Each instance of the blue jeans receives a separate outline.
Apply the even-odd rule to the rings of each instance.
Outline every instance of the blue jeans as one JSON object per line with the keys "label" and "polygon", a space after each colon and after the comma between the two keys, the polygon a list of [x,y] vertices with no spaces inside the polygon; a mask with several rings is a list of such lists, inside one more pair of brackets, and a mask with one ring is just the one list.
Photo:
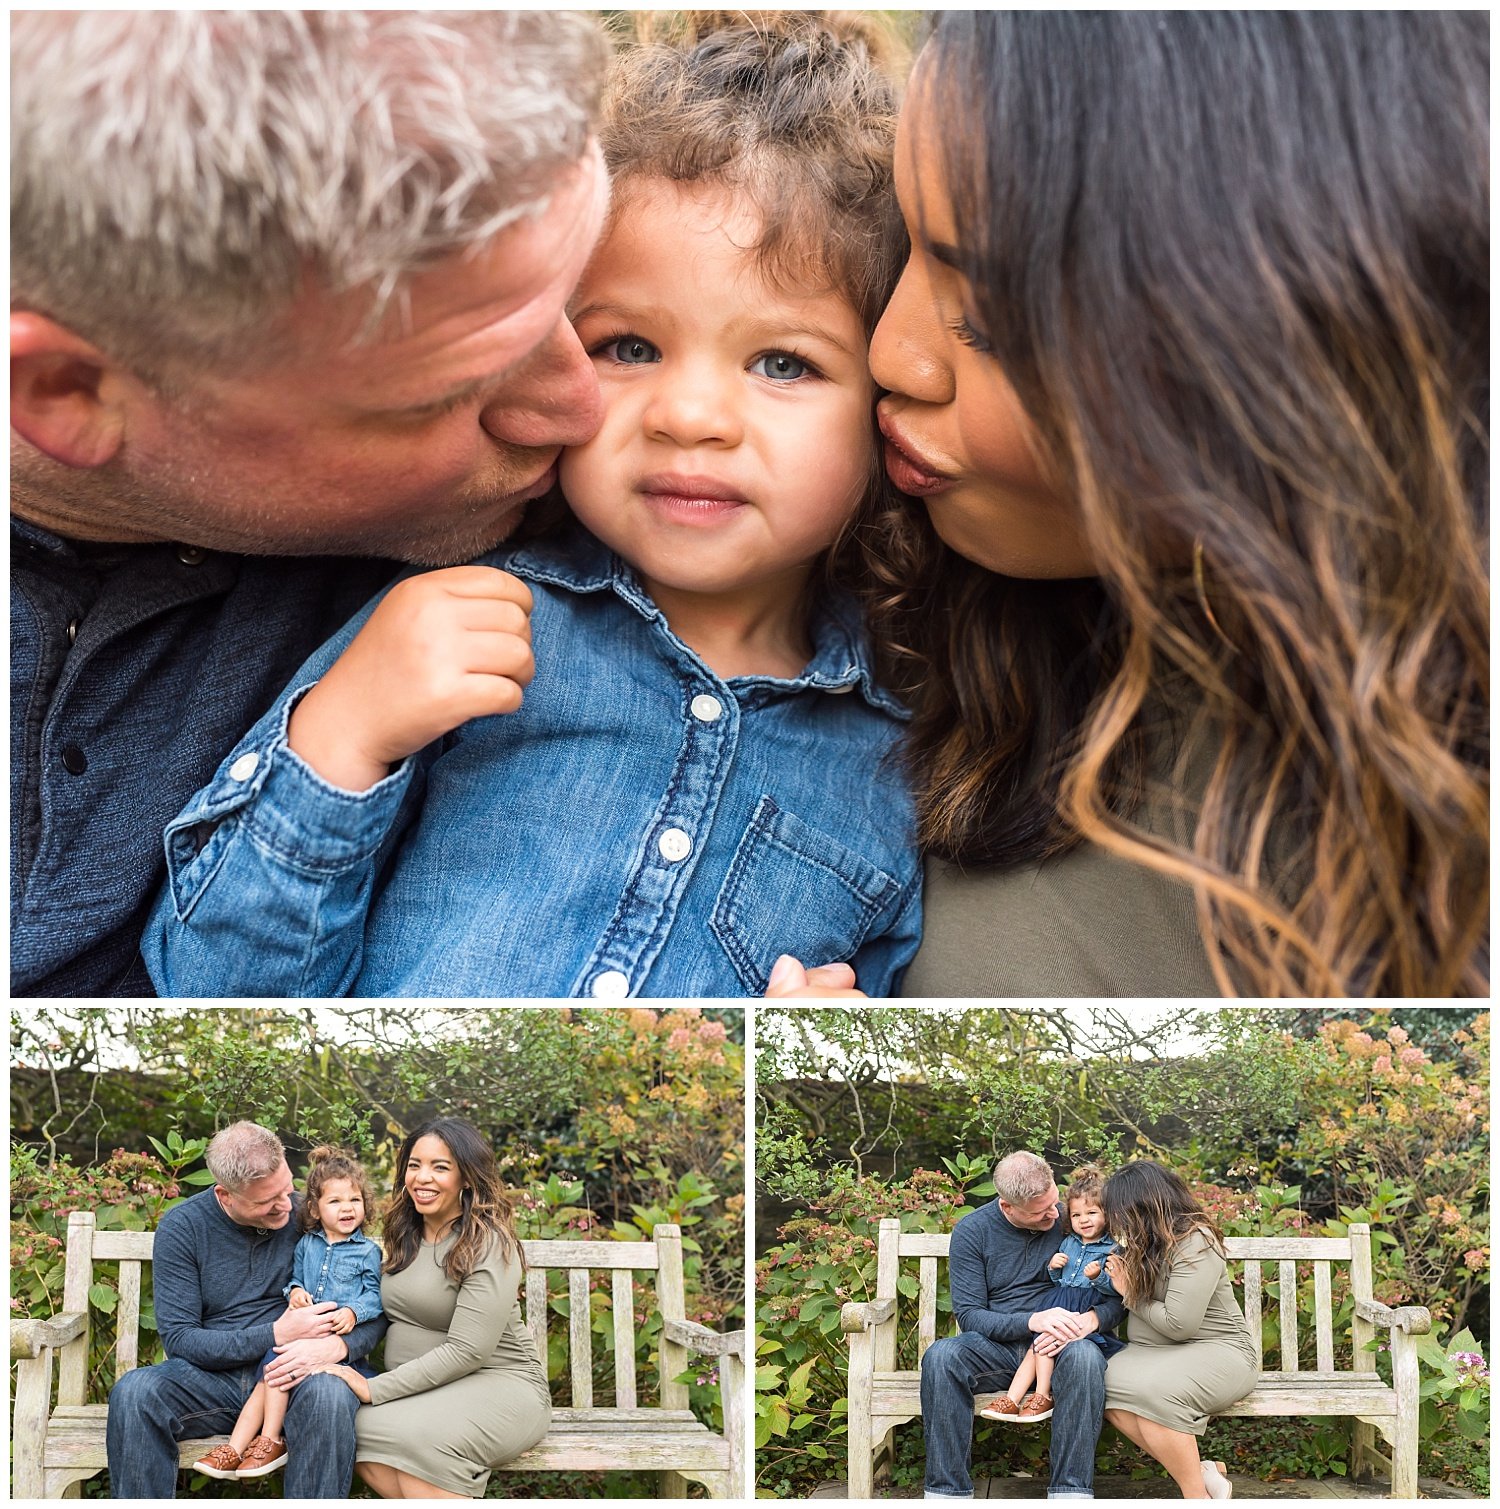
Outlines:
{"label": "blue jeans", "polygon": [[[1023,1342],[997,1343],[971,1331],[933,1342],[922,1358],[920,1392],[926,1448],[925,1490],[932,1495],[973,1496],[970,1472],[975,1395],[1008,1386],[1028,1349]],[[1106,1361],[1099,1347],[1071,1343],[1055,1358],[1052,1391],[1056,1401],[1051,1422],[1051,1476],[1049,1496],[1092,1497],[1095,1450],[1103,1419]]]}
{"label": "blue jeans", "polygon": [[[249,1366],[219,1372],[207,1371],[177,1359],[127,1372],[110,1392],[106,1441],[112,1497],[156,1499],[175,1497],[180,1440],[230,1433],[256,1382],[256,1368]],[[289,1458],[283,1474],[286,1498],[347,1498],[351,1487],[355,1450],[354,1416],[360,1401],[340,1378],[315,1374],[293,1389],[284,1428]]]}

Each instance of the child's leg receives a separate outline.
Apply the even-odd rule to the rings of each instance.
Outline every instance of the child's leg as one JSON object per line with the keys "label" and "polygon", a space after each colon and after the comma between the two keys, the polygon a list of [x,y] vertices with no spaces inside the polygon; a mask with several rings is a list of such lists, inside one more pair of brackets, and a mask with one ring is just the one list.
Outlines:
{"label": "child's leg", "polygon": [[[1028,1346],[1025,1356],[1016,1372],[1011,1385],[1007,1391],[1008,1397],[1018,1405],[1033,1382],[1038,1376],[1039,1358],[1033,1348]],[[1050,1375],[1050,1359],[1047,1360]]]}
{"label": "child's leg", "polygon": [[288,1409],[290,1394],[286,1391],[275,1389],[267,1389],[263,1423],[260,1433],[273,1440],[280,1441],[283,1435],[283,1425]]}
{"label": "child's leg", "polygon": [[1040,1396],[1050,1395],[1050,1385],[1054,1367],[1054,1358],[1033,1352],[1035,1360],[1035,1395]]}
{"label": "child's leg", "polygon": [[[230,1437],[230,1443],[237,1452],[242,1454],[253,1438],[261,1432],[262,1423],[266,1416],[268,1390],[263,1381],[256,1385],[243,1407]],[[285,1409],[284,1403],[281,1410],[284,1417]]]}

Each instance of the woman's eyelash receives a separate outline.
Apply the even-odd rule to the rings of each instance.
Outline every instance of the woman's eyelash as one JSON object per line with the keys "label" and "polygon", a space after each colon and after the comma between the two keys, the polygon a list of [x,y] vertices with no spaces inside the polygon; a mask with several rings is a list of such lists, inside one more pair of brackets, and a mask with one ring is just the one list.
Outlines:
{"label": "woman's eyelash", "polygon": [[948,327],[962,343],[982,354],[992,354],[993,346],[972,324],[966,317],[960,316],[956,319],[948,322]]}

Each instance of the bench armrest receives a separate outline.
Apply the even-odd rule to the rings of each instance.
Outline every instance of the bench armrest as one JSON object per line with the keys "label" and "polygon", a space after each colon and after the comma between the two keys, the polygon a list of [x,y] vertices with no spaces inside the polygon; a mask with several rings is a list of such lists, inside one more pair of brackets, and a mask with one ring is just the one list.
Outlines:
{"label": "bench armrest", "polygon": [[743,1329],[726,1333],[715,1332],[699,1324],[679,1319],[665,1319],[663,1323],[664,1333],[671,1342],[683,1346],[696,1355],[720,1357],[734,1355],[743,1358],[746,1354],[746,1334]]}
{"label": "bench armrest", "polygon": [[80,1313],[64,1313],[45,1319],[12,1320],[11,1325],[11,1360],[37,1358],[45,1348],[58,1348],[81,1336],[87,1324],[87,1316]]}
{"label": "bench armrest", "polygon": [[862,1302],[847,1302],[841,1307],[840,1322],[842,1331],[849,1335],[877,1327],[893,1319],[896,1312],[896,1300],[891,1298]]}
{"label": "bench armrest", "polygon": [[1427,1334],[1431,1329],[1431,1316],[1428,1309],[1421,1307],[1406,1307],[1392,1308],[1374,1301],[1361,1299],[1355,1301],[1355,1313],[1361,1319],[1378,1327],[1402,1331],[1414,1336]]}

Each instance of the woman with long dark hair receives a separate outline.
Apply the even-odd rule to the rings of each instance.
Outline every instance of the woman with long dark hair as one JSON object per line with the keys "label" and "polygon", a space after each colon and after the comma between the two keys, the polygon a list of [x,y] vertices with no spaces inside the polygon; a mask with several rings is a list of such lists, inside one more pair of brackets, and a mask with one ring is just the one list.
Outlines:
{"label": "woman with long dark hair", "polygon": [[1221,1234],[1178,1175],[1155,1161],[1143,1160],[1125,1165],[1105,1182],[1101,1201],[1107,1227],[1117,1246],[1105,1261],[1108,1273],[1129,1314],[1128,1345],[1110,1358],[1105,1375],[1105,1419],[1165,1467],[1187,1498],[1230,1497],[1232,1493],[1224,1464],[1200,1461],[1197,1439],[1214,1413],[1248,1394],[1259,1377],[1259,1365],[1247,1324],[1230,1288]]}
{"label": "woman with long dark hair", "polygon": [[896,176],[913,255],[871,346],[890,475],[914,503],[887,513],[871,535],[879,627],[915,713],[909,754],[929,863],[925,943],[904,984],[910,996],[1488,993],[1488,23],[1480,12],[1100,14],[945,11],[917,62],[901,119]]}
{"label": "woman with long dark hair", "polygon": [[396,1186],[383,1214],[382,1304],[391,1323],[385,1339],[385,1372],[367,1380],[345,1365],[322,1368],[341,1377],[367,1406],[356,1414],[356,1473],[385,1498],[482,1497],[490,1471],[537,1443],[549,1428],[551,1405],[546,1376],[521,1321],[517,1301],[523,1263],[509,1202],[492,1151],[480,1132],[463,1119],[438,1116],[408,1133],[396,1157]]}

